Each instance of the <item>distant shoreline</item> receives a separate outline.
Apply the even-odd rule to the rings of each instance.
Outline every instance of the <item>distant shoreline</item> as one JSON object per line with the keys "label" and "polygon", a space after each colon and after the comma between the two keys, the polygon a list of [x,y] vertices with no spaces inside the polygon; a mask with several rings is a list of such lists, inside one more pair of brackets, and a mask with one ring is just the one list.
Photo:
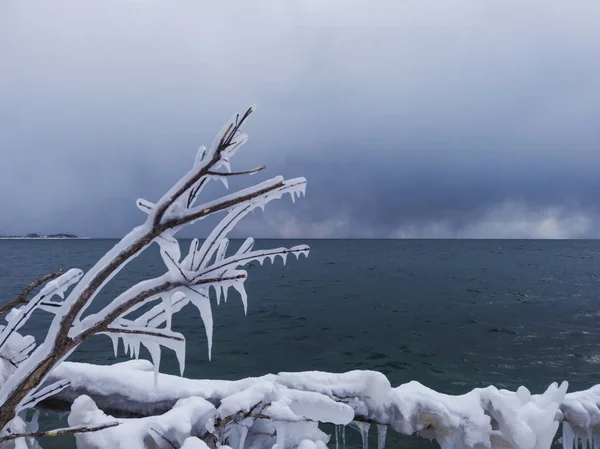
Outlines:
{"label": "distant shoreline", "polygon": [[2,236],[1,235],[0,240],[73,240],[88,239],[92,239],[89,237],[16,237]]}
{"label": "distant shoreline", "polygon": [[66,233],[59,233],[49,234],[45,235],[36,233],[31,233],[26,235],[21,236],[17,235],[0,235],[0,240],[59,240],[82,239],[86,239],[90,237],[80,237],[74,234]]}

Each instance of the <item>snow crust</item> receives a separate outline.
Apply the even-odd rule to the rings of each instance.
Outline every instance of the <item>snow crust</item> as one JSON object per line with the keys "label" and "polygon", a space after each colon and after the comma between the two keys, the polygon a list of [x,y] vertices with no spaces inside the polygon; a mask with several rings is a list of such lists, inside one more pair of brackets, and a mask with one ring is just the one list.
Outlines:
{"label": "snow crust", "polygon": [[[85,392],[105,407],[125,411],[149,414],[172,413],[181,398],[193,398],[204,401],[213,408],[215,422],[231,420],[227,430],[219,429],[221,442],[235,448],[270,448],[275,444],[278,448],[313,447],[328,443],[330,437],[318,429],[318,422],[336,424],[335,438],[344,440],[344,426],[350,425],[358,429],[367,445],[368,433],[376,428],[379,449],[384,448],[388,425],[401,434],[415,434],[438,441],[442,448],[495,449],[549,449],[561,421],[565,420],[563,440],[567,449],[578,439],[592,443],[600,441],[600,385],[585,391],[566,394],[568,385],[552,383],[542,394],[532,394],[524,387],[511,391],[489,387],[476,389],[459,396],[442,394],[414,381],[394,388],[383,374],[370,371],[353,371],[345,373],[308,372],[272,374],[234,381],[188,379],[161,374],[155,387],[151,362],[139,360],[108,366],[99,366],[65,362],[53,374],[53,381],[69,379],[71,386],[58,394],[59,398],[70,400]],[[210,425],[200,421],[200,427],[205,426],[210,433]],[[198,433],[185,436],[207,437]]]}

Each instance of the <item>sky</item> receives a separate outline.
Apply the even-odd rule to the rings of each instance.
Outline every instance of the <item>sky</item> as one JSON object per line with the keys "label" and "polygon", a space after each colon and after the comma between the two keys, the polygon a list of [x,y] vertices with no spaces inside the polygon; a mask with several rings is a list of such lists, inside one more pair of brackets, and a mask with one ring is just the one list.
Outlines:
{"label": "sky", "polygon": [[[191,167],[198,146],[210,143],[227,118],[251,104],[259,105],[245,129],[250,138],[232,162],[234,170],[266,165],[266,171],[231,186],[244,186],[277,175],[308,178],[307,197],[293,204],[286,198],[239,223],[235,236],[306,238],[600,238],[600,1],[504,0],[438,2],[419,0],[262,0],[194,1],[140,0],[41,1],[3,0],[0,4],[0,234],[70,232],[89,237],[120,237],[145,219],[134,203],[138,197],[156,200]],[[205,236],[213,223],[206,221],[182,232],[182,236]],[[217,186],[207,192],[210,198],[225,191]]]}

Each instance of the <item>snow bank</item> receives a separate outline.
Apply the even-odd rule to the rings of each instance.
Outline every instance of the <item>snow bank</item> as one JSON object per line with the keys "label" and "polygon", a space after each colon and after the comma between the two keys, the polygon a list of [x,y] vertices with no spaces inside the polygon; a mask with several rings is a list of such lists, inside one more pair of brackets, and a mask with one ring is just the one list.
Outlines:
{"label": "snow bank", "polygon": [[[180,398],[192,398],[211,407],[214,418],[212,424],[201,419],[190,424],[178,437],[181,445],[189,437],[210,438],[239,449],[271,448],[275,443],[278,449],[315,446],[320,448],[330,440],[318,427],[318,422],[337,424],[336,437],[342,433],[340,426],[352,424],[367,438],[370,423],[377,423],[378,439],[383,447],[388,425],[399,433],[436,439],[443,448],[494,449],[548,449],[563,418],[571,424],[564,427],[572,440],[578,437],[592,439],[593,435],[600,434],[600,386],[585,391],[566,395],[567,383],[551,384],[543,394],[532,394],[523,386],[514,392],[493,387],[475,389],[463,395],[453,396],[436,392],[414,381],[393,388],[382,373],[367,371],[355,371],[337,374],[320,372],[284,373],[234,381],[196,380],[160,374],[155,388],[152,363],[141,360],[108,366],[100,366],[65,362],[54,371],[51,381],[69,380],[73,385],[57,395],[60,399],[71,400],[83,393],[90,395],[103,408],[148,414],[164,414],[140,420],[165,419],[164,429],[170,429],[170,414],[183,407]],[[147,424],[140,424],[139,436],[148,430]],[[101,431],[109,434],[122,431],[117,428]],[[192,439],[187,444],[191,446],[201,444]],[[190,425],[197,431],[188,433]],[[206,435],[197,429],[206,429]]]}

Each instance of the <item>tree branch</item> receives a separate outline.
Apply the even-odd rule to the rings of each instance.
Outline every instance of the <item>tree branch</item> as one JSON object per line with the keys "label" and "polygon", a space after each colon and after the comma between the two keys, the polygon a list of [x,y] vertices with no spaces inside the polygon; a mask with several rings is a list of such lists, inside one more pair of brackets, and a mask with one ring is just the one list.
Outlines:
{"label": "tree branch", "polygon": [[163,226],[163,230],[170,229],[183,225],[207,216],[230,208],[250,199],[256,198],[282,187],[286,185],[283,180],[275,184],[250,193],[242,196],[234,196],[237,194],[222,198],[221,201],[211,203],[211,204],[205,207],[201,206],[197,208],[191,209],[189,213],[171,219],[166,221]]}
{"label": "tree branch", "polygon": [[[165,292],[190,285],[187,281],[172,282],[168,281],[155,285],[147,281],[152,287],[142,291],[130,299],[126,298],[126,291],[123,296],[119,304],[115,304],[118,299],[110,305],[114,305],[110,312],[103,311],[104,317],[96,323],[88,325],[81,333],[74,338],[74,342],[78,344],[93,334],[111,332],[109,325],[119,318],[131,312],[136,306],[153,297]],[[245,278],[245,274],[239,274],[233,276],[208,278],[196,280],[191,285],[204,285]],[[156,281],[161,280],[160,277],[153,280]],[[135,287],[131,289],[135,291]]]}
{"label": "tree branch", "polygon": [[179,188],[169,196],[167,200],[158,207],[154,217],[154,227],[159,227],[163,217],[171,205],[182,195],[196,184],[202,177],[206,176],[208,172],[217,162],[221,160],[221,153],[232,145],[233,139],[242,125],[249,116],[253,110],[252,106],[246,110],[241,119],[237,115],[235,123],[231,123],[223,134],[221,138],[218,146],[214,152],[210,161],[193,176],[189,179]]}
{"label": "tree branch", "polygon": [[184,341],[185,340],[182,336],[165,334],[159,330],[155,331],[139,329],[133,329],[121,327],[118,328],[114,327],[109,327],[104,333],[112,333],[131,334],[144,335],[169,339],[180,341]]}
{"label": "tree branch", "polygon": [[16,434],[12,434],[0,437],[0,443],[20,438],[29,437],[59,436],[64,435],[70,435],[80,433],[94,432],[118,426],[120,422],[113,422],[91,427],[81,426],[57,429],[49,431],[36,432]]}
{"label": "tree branch", "polygon": [[17,306],[28,302],[27,296],[36,288],[48,281],[54,279],[65,273],[62,268],[59,271],[42,276],[28,285],[15,300],[11,301],[11,302],[0,307],[0,315],[5,313]]}
{"label": "tree branch", "polygon": [[[250,108],[244,113],[235,117],[217,139],[209,151],[209,159],[200,158],[198,163],[157,202],[148,212],[148,219],[143,225],[134,229],[102,257],[89,271],[63,302],[62,310],[56,314],[44,344],[37,347],[34,352],[0,388],[0,429],[4,429],[19,411],[27,395],[40,386],[54,367],[65,359],[80,343],[93,334],[110,332],[109,326],[117,319],[165,293],[184,287],[224,282],[245,278],[246,274],[227,277],[223,275],[191,282],[173,271],[162,277],[138,286],[136,291],[130,290],[128,295],[122,295],[98,313],[81,318],[101,289],[129,262],[156,241],[158,237],[171,230],[175,232],[182,226],[210,215],[262,197],[266,201],[253,201],[258,205],[262,205],[275,197],[279,198],[288,184],[280,177],[228,196],[223,197],[198,207],[190,208],[204,180],[209,176],[228,176],[234,174],[223,174],[216,171],[222,165],[228,168],[229,160],[239,146],[245,142],[245,137],[238,134],[241,126],[254,109]],[[181,211],[179,207],[170,215],[171,208],[189,191],[187,212]]]}
{"label": "tree branch", "polygon": [[207,174],[213,176],[225,176],[223,177],[234,176],[252,174],[254,174],[265,169],[267,167],[265,166],[261,166],[256,168],[245,171],[233,172],[218,172],[208,171]]}
{"label": "tree branch", "polygon": [[298,246],[300,247],[284,248],[273,250],[264,250],[256,251],[240,255],[235,255],[223,260],[221,264],[216,264],[203,271],[194,277],[192,281],[211,272],[223,269],[227,270],[241,266],[258,259],[279,256],[284,256],[288,254],[295,254],[308,252],[309,250],[308,246]]}

